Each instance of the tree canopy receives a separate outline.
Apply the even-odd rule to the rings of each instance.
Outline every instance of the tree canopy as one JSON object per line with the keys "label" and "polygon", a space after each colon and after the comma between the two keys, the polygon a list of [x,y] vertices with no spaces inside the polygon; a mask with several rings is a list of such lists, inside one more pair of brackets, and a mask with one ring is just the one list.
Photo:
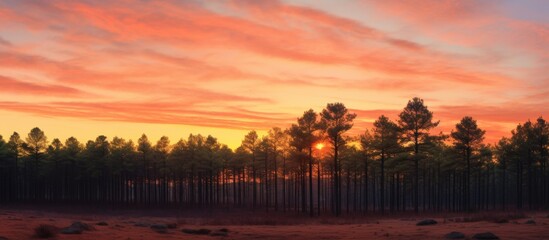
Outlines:
{"label": "tree canopy", "polygon": [[[0,202],[111,204],[115,206],[210,207],[228,207],[300,212],[315,216],[327,213],[338,215],[377,211],[381,213],[409,211],[473,211],[495,209],[544,209],[549,207],[549,173],[547,167],[549,155],[549,125],[542,117],[516,125],[510,135],[493,144],[484,143],[485,132],[473,117],[465,115],[448,135],[430,133],[439,123],[421,98],[412,98],[395,120],[381,114],[373,123],[372,128],[355,137],[350,133],[358,116],[341,103],[330,103],[318,113],[310,108],[286,129],[274,127],[263,137],[253,130],[244,135],[241,146],[233,150],[213,136],[191,134],[172,143],[166,136],[151,141],[144,133],[136,142],[116,136],[112,138],[102,135],[93,140],[81,141],[73,137],[63,140],[55,138],[50,141],[44,132],[38,127],[31,129],[24,139],[16,131],[8,138],[0,137]],[[327,148],[315,148],[320,142]]]}

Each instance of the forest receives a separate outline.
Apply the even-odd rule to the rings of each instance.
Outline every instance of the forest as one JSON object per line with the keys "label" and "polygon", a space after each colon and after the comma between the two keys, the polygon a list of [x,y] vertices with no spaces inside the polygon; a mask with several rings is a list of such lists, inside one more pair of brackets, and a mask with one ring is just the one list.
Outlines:
{"label": "forest", "polygon": [[110,139],[102,135],[93,140],[81,142],[75,138],[49,140],[41,129],[33,128],[26,136],[15,132],[8,138],[0,136],[0,203],[61,204],[91,204],[120,207],[177,208],[238,208],[257,211],[289,212],[312,216],[327,215],[355,215],[373,213],[388,214],[400,212],[462,212],[515,209],[549,209],[549,173],[546,166],[549,156],[549,124],[541,117],[518,124],[509,137],[504,137],[495,144],[485,144],[484,139],[485,132],[470,115],[463,117],[449,134],[432,133],[439,123],[421,98],[412,98],[405,106],[396,119],[379,116],[370,129],[355,137],[349,134],[356,116],[341,103],[331,103],[319,112],[309,109],[286,129],[274,127],[262,138],[254,130],[245,135],[240,146],[233,150],[221,143],[214,136],[192,135],[173,143],[165,136],[154,142],[144,134],[136,142],[118,137]]}

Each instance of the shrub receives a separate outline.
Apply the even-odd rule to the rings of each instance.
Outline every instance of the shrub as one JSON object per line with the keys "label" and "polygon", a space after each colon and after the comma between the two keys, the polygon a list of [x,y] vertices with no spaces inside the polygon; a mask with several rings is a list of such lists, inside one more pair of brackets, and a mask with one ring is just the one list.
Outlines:
{"label": "shrub", "polygon": [[42,224],[40,225],[34,229],[34,237],[39,238],[49,238],[54,237],[56,236],[59,229],[57,227],[50,225],[44,224]]}

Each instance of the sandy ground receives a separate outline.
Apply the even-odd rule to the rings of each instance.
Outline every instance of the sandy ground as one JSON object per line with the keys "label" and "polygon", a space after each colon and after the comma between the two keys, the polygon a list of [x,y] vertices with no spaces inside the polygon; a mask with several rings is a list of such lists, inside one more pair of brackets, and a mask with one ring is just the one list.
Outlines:
{"label": "sandy ground", "polygon": [[[210,224],[223,216],[208,217],[211,221],[196,221],[195,217],[190,218],[151,216],[143,217],[136,213],[111,215],[91,213],[75,213],[27,210],[0,209],[0,236],[9,239],[33,239],[34,228],[41,224],[49,224],[60,228],[68,226],[74,221],[80,221],[94,225],[94,231],[86,231],[79,235],[71,235],[59,234],[51,239],[81,239],[85,240],[98,239],[119,239],[128,240],[151,239],[277,239],[285,240],[296,239],[444,239],[444,235],[452,231],[463,232],[469,240],[475,233],[490,231],[497,235],[502,239],[549,239],[549,219],[546,212],[528,213],[526,217],[509,220],[509,223],[496,223],[492,220],[474,220],[470,222],[456,222],[456,216],[446,218],[439,216],[434,217],[438,224],[430,226],[416,226],[417,221],[424,218],[410,217],[403,218],[395,217],[371,218],[355,221],[336,222],[329,220],[305,221],[298,223],[267,225],[249,225],[237,220],[220,221],[224,224]],[[192,235],[181,232],[182,228],[193,229],[205,228],[214,231],[226,227],[230,232],[224,237],[203,235]],[[178,223],[177,229],[169,229],[167,233],[158,233],[147,227],[134,226],[139,223],[149,224],[168,223]],[[94,224],[100,221],[108,222],[108,226],[98,226]],[[535,220],[536,224],[524,224],[529,219]]]}

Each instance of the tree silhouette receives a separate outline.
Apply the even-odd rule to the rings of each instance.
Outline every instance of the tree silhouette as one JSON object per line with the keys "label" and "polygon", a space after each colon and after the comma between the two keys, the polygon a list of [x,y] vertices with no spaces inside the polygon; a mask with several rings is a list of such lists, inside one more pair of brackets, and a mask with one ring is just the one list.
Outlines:
{"label": "tree silhouette", "polygon": [[170,170],[168,167],[168,158],[170,147],[170,141],[168,137],[162,136],[153,147],[153,159],[155,176],[160,179],[160,184],[161,184],[158,196],[161,198],[157,201],[163,204],[167,204],[168,200],[166,196],[168,192],[169,180],[168,178]]}
{"label": "tree silhouette", "polygon": [[137,149],[139,153],[142,162],[141,169],[142,169],[140,182],[139,184],[140,188],[139,193],[140,191],[140,198],[148,204],[150,199],[148,199],[150,190],[149,176],[150,166],[150,156],[152,152],[152,146],[146,135],[142,133],[142,136],[138,139],[137,144]]}
{"label": "tree silhouette", "polygon": [[397,153],[400,147],[399,142],[399,130],[398,126],[383,115],[374,122],[372,148],[375,149],[376,153],[379,157],[381,174],[380,179],[380,209],[382,213],[384,213],[385,205],[385,184],[385,162],[387,157]]}
{"label": "tree silhouette", "polygon": [[549,207],[549,198],[547,182],[548,182],[547,175],[547,164],[549,156],[549,124],[540,116],[536,121],[533,127],[533,141],[535,146],[533,150],[536,157],[536,161],[540,167],[542,183],[541,190],[541,196],[536,197],[536,199],[541,200],[541,203],[544,203],[544,207]]}
{"label": "tree silhouette", "polygon": [[268,133],[268,139],[270,146],[271,151],[272,149],[272,154],[274,166],[273,173],[274,171],[274,205],[275,211],[278,211],[278,177],[279,179],[278,170],[278,158],[281,154],[281,150],[285,143],[285,134],[282,129],[278,127],[273,127],[275,128],[270,129]]}
{"label": "tree silhouette", "polygon": [[399,119],[398,123],[403,131],[405,139],[413,143],[414,161],[414,180],[415,178],[414,187],[414,209],[416,213],[419,211],[419,173],[420,145],[424,143],[425,139],[429,136],[429,130],[439,125],[439,122],[433,122],[433,115],[424,104],[424,100],[416,97],[409,101],[407,105],[399,115]]}
{"label": "tree silhouette", "polygon": [[9,172],[13,172],[12,183],[12,192],[10,192],[11,199],[16,199],[19,197],[21,189],[20,181],[25,181],[20,179],[19,172],[19,167],[20,157],[22,154],[22,148],[23,142],[20,137],[20,136],[16,131],[11,135],[7,144],[8,154],[5,158],[13,159],[13,171]]}
{"label": "tree silhouette", "polygon": [[[297,119],[298,124],[293,124],[290,128],[290,134],[292,137],[292,145],[296,148],[299,153],[305,149],[307,153],[308,163],[309,201],[309,210],[310,216],[314,216],[313,193],[313,150],[314,144],[319,138],[316,133],[318,130],[317,114],[311,109],[305,112],[304,112],[303,116]],[[305,199],[305,196],[303,195],[302,199]],[[302,188],[305,190],[305,187]]]}
{"label": "tree silhouette", "polygon": [[364,177],[363,186],[363,200],[364,212],[368,212],[369,202],[369,173],[369,165],[368,163],[374,155],[374,141],[373,137],[367,129],[365,133],[360,136],[360,143],[362,151],[362,156],[361,156],[363,164],[362,163],[363,169],[363,179]]}
{"label": "tree silhouette", "polygon": [[500,179],[501,179],[500,186],[501,184],[500,197],[500,201],[501,209],[504,210],[506,209],[507,201],[507,183],[508,165],[513,158],[515,153],[514,146],[509,138],[503,137],[505,138],[500,139],[495,148],[495,151],[498,159],[498,167],[501,173]]}
{"label": "tree silhouette", "polygon": [[[241,145],[233,151],[214,137],[192,134],[171,144],[167,137],[162,137],[152,144],[144,133],[136,142],[118,137],[109,138],[102,135],[83,144],[72,136],[66,140],[54,139],[49,143],[45,133],[38,128],[31,129],[23,141],[18,133],[13,133],[8,140],[0,136],[0,202],[24,204],[77,204],[107,206],[115,208],[215,208],[264,209],[270,214],[271,209],[310,215],[320,215],[331,211],[334,215],[366,213],[371,211],[396,213],[421,208],[429,212],[504,210],[522,209],[525,202],[531,210],[547,209],[549,197],[547,163],[549,155],[549,126],[543,118],[525,121],[511,131],[511,136],[491,145],[483,143],[484,132],[472,117],[464,117],[450,134],[450,142],[444,134],[433,135],[429,133],[439,122],[432,122],[432,114],[423,104],[422,99],[412,99],[400,115],[397,124],[382,115],[374,121],[373,127],[359,136],[348,135],[356,116],[340,103],[328,104],[319,116],[312,110],[306,111],[287,129],[272,127],[264,137],[251,130],[244,138]],[[326,152],[313,148],[319,141],[329,146]]]}
{"label": "tree silhouette", "polygon": [[8,192],[8,194],[2,194],[0,197],[0,202],[6,202],[10,200],[9,198],[13,192],[10,188],[13,186],[12,179],[11,175],[8,176],[8,172],[11,168],[9,160],[9,148],[8,144],[4,140],[2,135],[0,135],[0,187],[0,191],[4,192]]}
{"label": "tree silhouette", "polygon": [[256,157],[258,153],[259,149],[259,139],[257,134],[256,131],[251,131],[245,136],[243,141],[242,142],[242,147],[246,150],[251,154],[252,162],[251,164],[252,168],[252,193],[253,199],[252,204],[252,208],[256,209],[255,208],[257,204],[257,189],[256,179],[257,181],[256,174]]}
{"label": "tree silhouette", "polygon": [[471,208],[470,204],[471,196],[470,180],[471,170],[471,159],[473,152],[479,148],[484,138],[485,131],[478,128],[477,123],[472,117],[466,116],[456,125],[456,131],[451,132],[451,136],[454,140],[454,145],[463,155],[466,162],[466,175],[464,195],[465,199],[464,204],[465,209],[470,210]]}
{"label": "tree silhouette", "polygon": [[336,216],[341,215],[341,192],[340,165],[338,157],[339,150],[341,146],[345,145],[345,140],[342,135],[353,127],[353,121],[356,117],[356,114],[349,113],[347,108],[341,103],[329,103],[321,113],[321,119],[320,126],[325,132],[333,148],[334,156],[333,154],[334,162],[334,177],[335,211]]}

